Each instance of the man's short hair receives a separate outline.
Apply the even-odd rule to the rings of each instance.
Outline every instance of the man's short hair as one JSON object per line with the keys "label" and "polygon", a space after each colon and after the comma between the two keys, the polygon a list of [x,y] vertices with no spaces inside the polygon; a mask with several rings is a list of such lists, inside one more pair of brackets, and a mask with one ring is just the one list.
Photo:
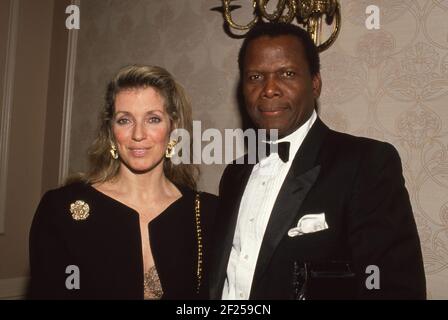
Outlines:
{"label": "man's short hair", "polygon": [[248,45],[254,40],[264,36],[271,37],[285,36],[288,35],[296,37],[303,46],[305,56],[312,77],[313,76],[320,72],[320,62],[318,50],[311,37],[307,31],[293,24],[279,23],[266,23],[262,22],[255,25],[246,35],[239,52],[238,61],[240,76],[243,77],[244,67],[244,61]]}

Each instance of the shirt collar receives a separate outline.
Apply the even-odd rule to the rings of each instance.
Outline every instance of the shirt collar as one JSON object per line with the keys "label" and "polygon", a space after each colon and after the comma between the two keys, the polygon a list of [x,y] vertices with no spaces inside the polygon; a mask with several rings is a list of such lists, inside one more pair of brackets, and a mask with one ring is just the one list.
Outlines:
{"label": "shirt collar", "polygon": [[293,161],[294,158],[305,138],[317,118],[317,114],[314,109],[312,114],[306,122],[293,132],[286,136],[278,140],[278,142],[290,142],[289,157],[289,162]]}

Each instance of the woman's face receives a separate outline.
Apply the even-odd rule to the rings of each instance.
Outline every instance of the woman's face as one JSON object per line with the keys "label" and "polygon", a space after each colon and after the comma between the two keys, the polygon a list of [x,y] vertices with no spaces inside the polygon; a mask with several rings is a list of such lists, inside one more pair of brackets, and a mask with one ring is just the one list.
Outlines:
{"label": "woman's face", "polygon": [[171,130],[171,121],[166,110],[164,103],[164,99],[157,90],[151,87],[139,88],[128,89],[121,91],[116,95],[115,102],[115,112],[112,126],[112,130],[122,164],[135,173],[141,173],[150,171],[157,166],[162,163]]}

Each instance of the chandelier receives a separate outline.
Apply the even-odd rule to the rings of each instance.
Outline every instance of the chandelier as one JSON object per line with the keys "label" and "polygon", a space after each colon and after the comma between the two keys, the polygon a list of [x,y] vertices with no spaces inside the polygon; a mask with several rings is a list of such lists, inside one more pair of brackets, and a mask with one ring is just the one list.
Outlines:
{"label": "chandelier", "polygon": [[[251,29],[261,19],[265,21],[271,22],[292,23],[295,17],[299,24],[303,25],[311,36],[319,51],[323,51],[330,47],[337,37],[340,30],[341,20],[340,6],[337,0],[277,0],[277,5],[275,10],[270,13],[267,7],[270,0],[251,0],[254,11],[253,19],[245,25],[236,24],[232,17],[232,11],[241,7],[236,5],[231,4],[237,0],[222,0],[222,10],[225,20],[229,27],[238,30],[243,31]],[[332,33],[326,41],[322,42],[322,30],[324,15],[326,25],[333,25]]]}

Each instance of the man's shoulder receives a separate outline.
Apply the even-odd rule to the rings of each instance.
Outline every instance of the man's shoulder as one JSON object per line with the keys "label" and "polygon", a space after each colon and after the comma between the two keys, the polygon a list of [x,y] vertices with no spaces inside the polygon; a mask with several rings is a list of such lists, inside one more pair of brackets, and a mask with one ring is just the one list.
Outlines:
{"label": "man's shoulder", "polygon": [[326,141],[326,147],[342,152],[347,155],[351,154],[366,159],[375,159],[382,158],[399,157],[397,149],[389,142],[383,141],[368,137],[357,136],[350,134],[337,131],[330,129]]}
{"label": "man's shoulder", "polygon": [[330,129],[328,136],[329,143],[332,143],[339,147],[346,147],[351,149],[362,150],[362,151],[369,150],[375,150],[375,149],[388,151],[395,150],[395,147],[391,144],[389,142],[383,141],[368,137],[358,136],[342,132],[337,131]]}
{"label": "man's shoulder", "polygon": [[200,194],[201,201],[205,203],[207,207],[216,207],[218,202],[218,196],[209,192],[201,191]]}
{"label": "man's shoulder", "polygon": [[222,177],[222,178],[227,177],[229,177],[235,174],[236,174],[242,170],[247,166],[247,154],[243,156],[234,160],[230,163],[227,164],[223,172]]}

